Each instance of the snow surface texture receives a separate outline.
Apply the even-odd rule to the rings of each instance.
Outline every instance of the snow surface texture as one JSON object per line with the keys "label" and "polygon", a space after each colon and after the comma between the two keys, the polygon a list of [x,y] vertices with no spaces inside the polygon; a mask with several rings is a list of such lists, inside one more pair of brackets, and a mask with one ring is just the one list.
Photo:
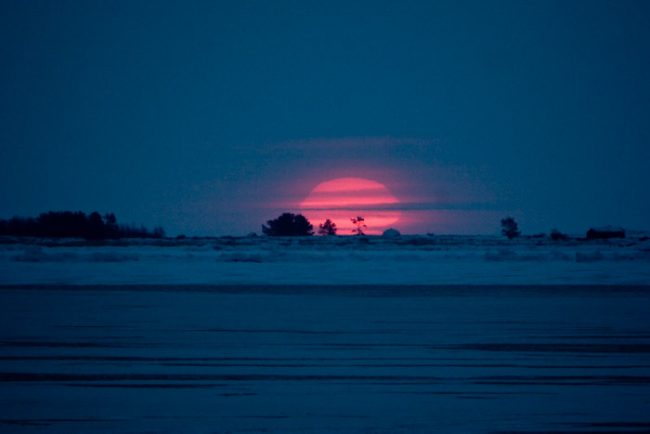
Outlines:
{"label": "snow surface texture", "polygon": [[582,239],[555,242],[545,238],[521,238],[510,241],[499,237],[479,236],[402,236],[393,238],[371,237],[310,237],[306,238],[232,237],[174,240],[124,240],[98,243],[76,240],[0,240],[0,284],[316,284],[605,284],[650,285],[650,240],[645,236],[635,236],[617,240],[589,241]]}

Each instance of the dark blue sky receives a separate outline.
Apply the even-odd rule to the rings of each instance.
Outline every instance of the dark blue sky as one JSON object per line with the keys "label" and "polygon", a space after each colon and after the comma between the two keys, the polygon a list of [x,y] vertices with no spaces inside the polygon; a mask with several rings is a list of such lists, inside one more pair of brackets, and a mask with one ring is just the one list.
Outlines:
{"label": "dark blue sky", "polygon": [[171,234],[241,234],[259,230],[260,223],[302,200],[317,183],[337,176],[366,176],[386,184],[414,213],[416,223],[404,223],[406,232],[496,232],[501,215],[515,214],[524,232],[548,231],[551,227],[581,232],[592,225],[619,224],[631,228],[647,228],[650,220],[650,148],[650,2],[550,1],[296,2],[0,1],[0,216],[33,215],[51,208],[114,211],[122,221],[165,226]]}

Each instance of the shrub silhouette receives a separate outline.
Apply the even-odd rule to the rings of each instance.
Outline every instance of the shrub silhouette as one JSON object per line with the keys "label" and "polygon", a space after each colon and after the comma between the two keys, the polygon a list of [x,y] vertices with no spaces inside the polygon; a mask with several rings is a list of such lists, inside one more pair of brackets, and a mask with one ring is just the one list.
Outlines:
{"label": "shrub silhouette", "polygon": [[621,238],[625,238],[626,232],[624,228],[609,226],[599,228],[590,228],[587,232],[585,237],[589,240],[600,239]]}
{"label": "shrub silhouette", "polygon": [[0,220],[0,235],[24,237],[71,238],[100,239],[135,238],[159,238],[164,237],[165,233],[163,229],[158,227],[151,231],[143,227],[134,227],[126,225],[118,225],[114,213],[109,213],[102,217],[97,211],[87,215],[83,212],[60,211],[54,212],[41,213],[37,218],[29,218],[15,217],[8,220]]}
{"label": "shrub silhouette", "polygon": [[569,239],[569,236],[556,229],[552,229],[550,233],[550,236],[551,240],[556,241],[564,241]]}
{"label": "shrub silhouette", "polygon": [[301,214],[284,213],[275,219],[267,221],[267,226],[262,224],[262,230],[265,235],[272,236],[309,236],[313,235],[313,227],[307,219]]}
{"label": "shrub silhouette", "polygon": [[509,239],[517,238],[520,234],[517,223],[513,217],[507,217],[501,220],[501,233]]}
{"label": "shrub silhouette", "polygon": [[331,221],[330,219],[326,219],[324,223],[319,225],[319,229],[318,231],[319,235],[328,236],[332,236],[336,235],[337,229],[336,224]]}

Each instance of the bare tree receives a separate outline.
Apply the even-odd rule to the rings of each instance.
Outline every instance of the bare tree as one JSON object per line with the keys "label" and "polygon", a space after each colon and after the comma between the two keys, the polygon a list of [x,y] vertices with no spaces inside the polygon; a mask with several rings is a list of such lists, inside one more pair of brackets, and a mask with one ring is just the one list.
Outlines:
{"label": "bare tree", "polygon": [[360,216],[355,217],[357,218],[352,218],[351,221],[356,227],[352,229],[352,233],[356,235],[365,235],[365,233],[363,229],[367,229],[367,225],[365,223],[365,219]]}

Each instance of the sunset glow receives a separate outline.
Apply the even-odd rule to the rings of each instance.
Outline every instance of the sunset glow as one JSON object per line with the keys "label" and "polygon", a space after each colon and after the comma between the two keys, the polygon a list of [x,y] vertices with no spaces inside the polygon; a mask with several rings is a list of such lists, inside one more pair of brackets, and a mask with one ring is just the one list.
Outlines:
{"label": "sunset glow", "polygon": [[368,234],[380,234],[386,229],[398,222],[401,212],[395,208],[400,202],[388,189],[385,185],[373,180],[362,178],[348,177],[329,180],[318,184],[300,204],[301,211],[311,222],[316,228],[327,219],[332,220],[337,226],[339,235],[351,235],[354,227],[351,221],[353,217],[362,216],[365,220],[367,227],[364,232]]}

